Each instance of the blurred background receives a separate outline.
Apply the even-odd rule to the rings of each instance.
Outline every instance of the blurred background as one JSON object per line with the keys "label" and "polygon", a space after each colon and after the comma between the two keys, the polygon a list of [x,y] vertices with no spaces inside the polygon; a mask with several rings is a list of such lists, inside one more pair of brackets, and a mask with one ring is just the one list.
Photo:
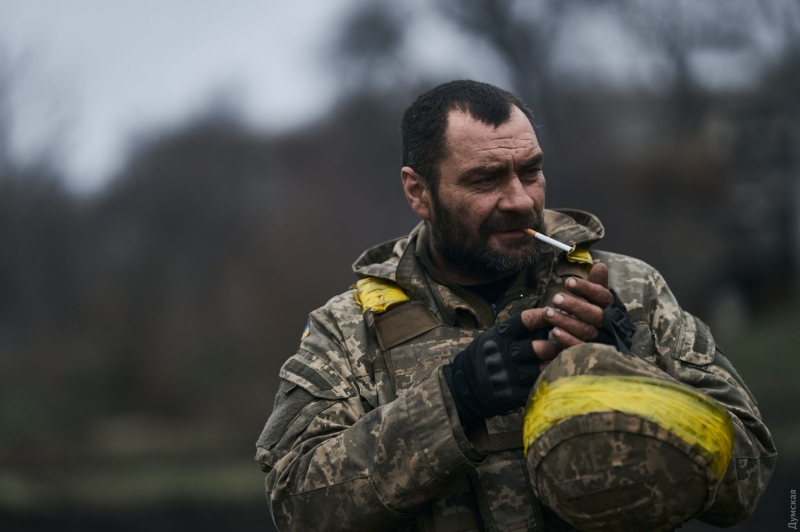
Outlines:
{"label": "blurred background", "polygon": [[[349,266],[364,248],[408,232],[417,223],[400,189],[399,116],[418,94],[445,80],[471,78],[502,86],[523,98],[534,112],[545,153],[549,207],[579,207],[599,215],[609,235],[599,247],[639,257],[660,269],[684,307],[710,323],[718,341],[754,392],[780,451],[776,473],[753,518],[731,530],[768,530],[789,522],[789,490],[800,488],[800,336],[800,158],[800,4],[794,0],[712,0],[438,1],[311,0],[300,2],[78,1],[0,1],[0,530],[271,530],[262,475],[253,459],[255,441],[272,408],[279,366],[295,351],[309,312],[355,281]],[[684,530],[711,529],[691,523]]]}

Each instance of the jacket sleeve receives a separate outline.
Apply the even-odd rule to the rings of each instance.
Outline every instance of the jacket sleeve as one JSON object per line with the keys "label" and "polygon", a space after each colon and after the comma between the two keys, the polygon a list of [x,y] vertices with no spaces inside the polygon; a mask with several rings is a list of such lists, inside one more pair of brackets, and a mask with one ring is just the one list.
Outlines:
{"label": "jacket sleeve", "polygon": [[333,315],[324,308],[311,314],[310,336],[302,342],[300,350],[285,363],[281,371],[281,385],[273,412],[257,444],[256,458],[267,475],[266,490],[272,516],[279,530],[387,530],[413,515],[419,507],[445,489],[455,480],[468,474],[484,457],[465,437],[440,369],[428,375],[388,404],[371,408],[363,395],[360,376],[354,376],[353,357],[345,347],[359,340],[344,338]]}
{"label": "jacket sleeve", "polygon": [[702,321],[681,309],[662,276],[654,268],[634,259],[628,259],[621,269],[626,275],[615,275],[614,285],[619,286],[620,296],[625,302],[633,321],[648,325],[645,329],[638,327],[634,340],[644,331],[649,330],[651,338],[639,338],[640,356],[648,354],[640,347],[648,342],[652,348],[654,363],[678,380],[701,391],[723,405],[731,415],[735,429],[734,452],[713,504],[699,519],[718,526],[728,526],[741,522],[753,512],[771,477],[776,458],[776,450],[770,433],[761,418],[755,399],[730,362],[716,345],[709,329]]}

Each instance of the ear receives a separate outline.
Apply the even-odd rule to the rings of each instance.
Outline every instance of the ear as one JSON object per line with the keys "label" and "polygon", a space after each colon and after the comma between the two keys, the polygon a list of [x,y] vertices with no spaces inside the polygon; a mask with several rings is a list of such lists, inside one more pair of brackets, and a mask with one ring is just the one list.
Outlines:
{"label": "ear", "polygon": [[404,191],[408,202],[414,212],[421,218],[426,221],[430,221],[432,211],[430,197],[430,193],[424,178],[410,167],[406,166],[401,169],[401,178]]}

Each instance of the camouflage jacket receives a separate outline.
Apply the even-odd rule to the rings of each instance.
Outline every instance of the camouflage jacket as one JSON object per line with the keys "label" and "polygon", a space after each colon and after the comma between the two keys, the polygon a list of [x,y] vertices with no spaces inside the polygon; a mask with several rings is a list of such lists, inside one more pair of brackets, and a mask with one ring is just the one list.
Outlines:
{"label": "camouflage jacket", "polygon": [[[287,360],[280,371],[281,382],[272,413],[258,441],[256,458],[266,476],[266,493],[274,521],[280,530],[569,530],[569,526],[535,500],[526,483],[521,449],[487,443],[486,433],[502,433],[505,426],[518,427],[519,413],[487,420],[486,432],[467,434],[460,423],[440,368],[481,330],[524,309],[545,306],[569,276],[581,274],[558,250],[548,249],[535,266],[519,275],[495,308],[471,293],[446,283],[426,259],[427,227],[421,223],[409,236],[381,244],[366,251],[353,266],[356,276],[380,278],[395,284],[443,326],[393,348],[376,339],[375,316],[361,308],[353,290],[343,293],[309,315],[309,325],[296,354]],[[699,519],[724,527],[741,521],[753,511],[771,475],[776,454],[772,439],[744,382],[716,345],[706,325],[680,308],[659,272],[637,259],[592,249],[593,260],[608,265],[610,287],[616,290],[637,327],[631,351],[637,356],[712,397],[730,411],[736,429],[734,454],[713,504]],[[576,210],[547,211],[545,215],[546,233],[563,242],[588,247],[602,238],[604,230],[596,216]]]}

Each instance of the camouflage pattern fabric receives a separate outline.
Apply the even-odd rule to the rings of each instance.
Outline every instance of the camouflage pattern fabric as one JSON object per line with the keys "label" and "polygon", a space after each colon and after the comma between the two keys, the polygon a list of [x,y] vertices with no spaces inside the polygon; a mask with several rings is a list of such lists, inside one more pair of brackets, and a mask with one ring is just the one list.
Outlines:
{"label": "camouflage pattern fabric", "polygon": [[[354,265],[355,274],[394,282],[442,322],[442,326],[400,345],[391,354],[383,352],[375,336],[375,315],[363,314],[351,291],[341,294],[310,314],[310,332],[281,370],[282,384],[274,411],[257,444],[256,458],[266,476],[266,493],[273,519],[280,530],[573,530],[534,497],[525,472],[522,448],[490,450],[491,435],[513,432],[518,413],[487,420],[486,430],[468,431],[460,424],[440,367],[480,330],[527,308],[546,306],[571,274],[585,276],[585,268],[567,262],[560,251],[549,249],[534,267],[520,274],[494,311],[468,293],[443,281],[430,267],[424,267],[428,228],[421,223],[409,236],[381,244],[365,252]],[[637,328],[631,352],[675,378],[707,394],[730,410],[736,429],[734,455],[713,504],[699,518],[722,527],[739,522],[751,513],[767,484],[775,461],[775,448],[753,398],[729,362],[717,348],[706,325],[681,309],[657,270],[633,258],[592,250],[593,258],[609,266],[609,285],[617,291]],[[588,247],[603,237],[601,222],[585,211],[547,211],[545,215],[546,233],[566,243]]]}
{"label": "camouflage pattern fabric", "polygon": [[[536,494],[568,522],[585,531],[624,530],[628,532],[660,532],[669,530],[711,506],[715,500],[717,480],[707,460],[694,446],[655,423],[639,417],[611,411],[601,411],[571,417],[556,424],[546,431],[528,448],[527,461]],[[672,380],[669,375],[640,359],[623,355],[610,346],[598,344],[584,344],[566,350],[546,368],[535,385],[532,396],[542,382],[553,383],[562,378],[578,375],[607,376],[633,376]]]}

